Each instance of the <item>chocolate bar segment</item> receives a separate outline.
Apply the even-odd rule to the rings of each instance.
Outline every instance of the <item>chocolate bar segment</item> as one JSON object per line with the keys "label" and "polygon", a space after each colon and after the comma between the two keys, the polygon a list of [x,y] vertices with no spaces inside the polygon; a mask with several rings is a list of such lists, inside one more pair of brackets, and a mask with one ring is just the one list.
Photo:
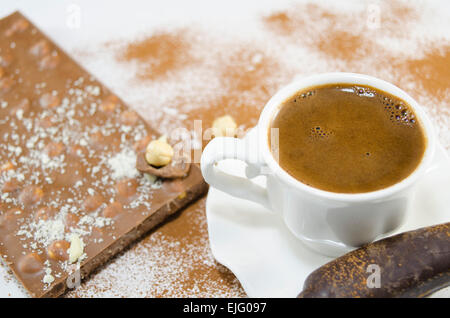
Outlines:
{"label": "chocolate bar segment", "polygon": [[135,111],[127,108],[121,100],[70,58],[21,14],[16,12],[0,21],[0,255],[31,295],[37,297],[61,295],[71,283],[72,275],[79,275],[83,278],[124,248],[131,242],[159,224],[167,217],[206,191],[206,185],[197,166],[193,165],[186,177],[163,181],[138,172],[135,167],[136,155],[151,139],[160,135],[146,124]]}
{"label": "chocolate bar segment", "polygon": [[[309,275],[305,281],[304,288],[299,297],[304,298],[329,297],[349,298],[358,297],[424,297],[438,290],[450,285],[450,222],[438,225],[399,234],[364,246],[324,265]],[[376,278],[373,274],[380,275]]]}

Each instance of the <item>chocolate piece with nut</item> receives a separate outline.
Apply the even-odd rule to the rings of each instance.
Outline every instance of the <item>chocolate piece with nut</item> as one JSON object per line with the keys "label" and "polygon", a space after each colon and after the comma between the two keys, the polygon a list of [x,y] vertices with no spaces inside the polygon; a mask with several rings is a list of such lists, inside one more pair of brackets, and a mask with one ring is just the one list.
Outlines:
{"label": "chocolate piece with nut", "polygon": [[174,156],[174,149],[169,145],[165,136],[163,136],[158,139],[150,141],[146,148],[145,152],[140,152],[137,157],[136,162],[136,167],[140,172],[149,174],[163,178],[177,178],[184,177],[188,174],[190,167],[190,162],[189,158],[182,156]]}

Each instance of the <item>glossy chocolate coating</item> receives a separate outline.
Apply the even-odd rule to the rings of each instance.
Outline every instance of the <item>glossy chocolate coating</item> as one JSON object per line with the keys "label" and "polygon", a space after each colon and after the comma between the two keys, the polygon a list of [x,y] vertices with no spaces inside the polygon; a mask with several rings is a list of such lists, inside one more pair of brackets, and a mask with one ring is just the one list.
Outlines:
{"label": "glossy chocolate coating", "polygon": [[[349,298],[360,297],[425,297],[433,292],[450,285],[450,223],[446,223],[399,234],[364,246],[324,265],[309,275],[305,281],[304,288],[299,297],[304,298],[329,297]],[[367,271],[370,264],[379,265],[380,273],[380,282],[378,289],[375,284],[366,284],[373,271]]]}

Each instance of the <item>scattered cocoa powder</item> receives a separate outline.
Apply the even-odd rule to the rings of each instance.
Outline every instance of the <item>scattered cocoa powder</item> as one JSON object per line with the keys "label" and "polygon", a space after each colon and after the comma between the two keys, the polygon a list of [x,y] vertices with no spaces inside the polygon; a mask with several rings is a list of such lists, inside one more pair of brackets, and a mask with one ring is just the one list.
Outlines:
{"label": "scattered cocoa powder", "polygon": [[420,20],[421,17],[420,12],[420,4],[416,2],[414,6],[404,0],[396,0],[394,1],[385,1],[380,3],[381,12],[380,23],[380,30],[377,31],[393,36],[401,38],[410,36],[412,27],[416,26]]}
{"label": "scattered cocoa powder", "polygon": [[364,38],[359,35],[350,33],[350,32],[339,30],[337,30],[324,37],[318,39],[315,47],[322,53],[326,54],[327,57],[333,56],[333,58],[338,58],[349,62],[356,59],[364,58],[372,48],[371,43]]}
{"label": "scattered cocoa powder", "polygon": [[292,34],[293,32],[297,30],[298,32],[298,24],[296,27],[296,24],[294,20],[289,16],[287,12],[277,12],[263,18],[264,23],[271,29],[279,34],[288,35]]}
{"label": "scattered cocoa powder", "polygon": [[[136,75],[138,80],[158,80],[169,73],[175,74],[187,66],[192,67],[198,61],[198,69],[208,67],[212,77],[208,80],[217,81],[217,89],[207,90],[208,82],[198,87],[206,89],[202,91],[187,92],[174,90],[168,101],[166,106],[175,109],[181,109],[186,105],[196,105],[187,113],[183,125],[192,130],[194,120],[202,120],[204,130],[209,128],[216,117],[227,114],[239,119],[237,124],[243,124],[249,127],[254,125],[261,109],[280,84],[278,77],[280,70],[278,61],[265,50],[257,47],[254,43],[230,43],[218,41],[213,44],[221,49],[201,56],[196,56],[196,59],[188,57],[191,43],[186,43],[186,39],[191,35],[191,41],[196,42],[192,29],[172,32],[162,32],[127,45],[123,54],[118,55],[119,61],[131,63],[138,60],[138,71]],[[176,77],[169,80],[176,81],[181,79]],[[207,47],[207,43],[201,43],[205,48]]]}
{"label": "scattered cocoa powder", "polygon": [[309,3],[295,6],[284,12],[278,12],[263,18],[264,25],[271,31],[287,38],[290,43],[295,45],[308,47],[317,51],[326,58],[330,59],[340,59],[348,62],[365,56],[371,52],[372,46],[370,39],[363,35],[361,24],[364,25],[364,21],[362,17],[358,15],[355,16],[350,13],[343,12],[335,13],[330,9],[314,4]]}
{"label": "scattered cocoa powder", "polygon": [[191,58],[189,52],[190,44],[188,38],[188,33],[184,30],[179,30],[175,32],[160,31],[140,41],[132,43],[126,47],[126,50],[118,56],[123,60],[128,61],[135,61],[139,62],[139,70],[137,74],[140,79],[145,80],[154,80],[165,76],[170,72],[182,68],[190,62]]}
{"label": "scattered cocoa powder", "polygon": [[[448,94],[450,77],[448,69],[450,54],[448,41],[430,43],[424,40],[423,47],[425,51],[422,58],[417,51],[417,57],[404,56],[401,52],[388,52],[382,38],[386,36],[400,40],[411,36],[411,28],[419,23],[421,17],[419,12],[420,8],[404,1],[397,0],[379,3],[379,27],[373,30],[367,27],[368,14],[364,10],[359,14],[353,14],[345,11],[335,12],[328,8],[322,7],[316,4],[307,4],[295,6],[283,12],[277,12],[263,18],[264,25],[273,32],[287,37],[289,41],[298,45],[302,45],[315,49],[329,60],[342,60],[345,64],[338,70],[367,73],[378,77],[381,72],[376,68],[368,69],[365,64],[373,63],[374,59],[383,63],[385,69],[393,69],[394,73],[385,79],[391,81],[400,86],[409,86],[411,80],[416,83],[419,89],[424,89],[430,96],[445,99]],[[419,95],[411,92],[415,96]]]}
{"label": "scattered cocoa powder", "polygon": [[254,126],[264,105],[275,92],[279,84],[279,73],[280,69],[278,61],[272,56],[260,49],[251,48],[251,45],[240,44],[236,44],[228,46],[222,43],[224,53],[216,57],[216,73],[221,86],[221,90],[217,92],[208,100],[206,104],[189,112],[186,123],[189,124],[198,119],[202,120],[203,125],[203,129],[211,127],[214,120],[218,117],[225,115],[230,115],[237,120],[238,125],[243,125],[247,128]]}
{"label": "scattered cocoa powder", "polygon": [[370,13],[367,6],[359,12],[336,11],[330,8],[311,3],[302,4],[294,6],[285,11],[274,13],[263,18],[263,22],[267,29],[277,34],[287,37],[290,42],[299,45],[308,46],[317,50],[328,58],[333,59],[337,58],[347,61],[351,61],[373,54],[376,50],[383,51],[383,46],[375,46],[374,43],[383,36],[399,37],[408,35],[410,25],[419,19],[417,10],[401,0],[378,3],[379,25],[372,30],[369,26]]}

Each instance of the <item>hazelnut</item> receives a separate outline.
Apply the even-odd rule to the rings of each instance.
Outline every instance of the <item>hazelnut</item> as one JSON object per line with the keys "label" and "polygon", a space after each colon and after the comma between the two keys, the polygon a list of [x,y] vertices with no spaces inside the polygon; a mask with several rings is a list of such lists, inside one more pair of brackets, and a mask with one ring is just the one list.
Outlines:
{"label": "hazelnut", "polygon": [[19,260],[18,264],[18,268],[20,272],[27,274],[34,274],[39,272],[43,270],[43,262],[41,257],[36,253],[32,252],[24,256]]}
{"label": "hazelnut", "polygon": [[111,202],[103,211],[103,215],[104,217],[113,218],[117,215],[122,213],[123,211],[122,205],[118,202]]}
{"label": "hazelnut", "polygon": [[54,260],[64,261],[68,259],[69,257],[68,250],[70,247],[70,243],[64,240],[59,240],[52,243],[51,243],[47,249],[47,253],[50,258]]}
{"label": "hazelnut", "polygon": [[86,212],[92,212],[96,210],[104,203],[104,199],[101,195],[95,194],[91,196],[87,197],[83,203],[83,208],[84,208]]}
{"label": "hazelnut", "polygon": [[115,189],[117,193],[118,200],[123,203],[127,202],[132,200],[136,194],[137,193],[138,183],[135,179],[125,179],[120,181],[115,185]]}
{"label": "hazelnut", "polygon": [[158,167],[164,166],[170,163],[174,155],[174,151],[172,147],[168,144],[164,136],[156,140],[151,141],[148,145],[146,149],[145,158],[148,164]]}
{"label": "hazelnut", "polygon": [[221,136],[227,136],[231,137],[235,136],[236,132],[237,125],[233,118],[229,115],[225,115],[214,120],[212,127],[213,132],[214,136],[218,137]]}

